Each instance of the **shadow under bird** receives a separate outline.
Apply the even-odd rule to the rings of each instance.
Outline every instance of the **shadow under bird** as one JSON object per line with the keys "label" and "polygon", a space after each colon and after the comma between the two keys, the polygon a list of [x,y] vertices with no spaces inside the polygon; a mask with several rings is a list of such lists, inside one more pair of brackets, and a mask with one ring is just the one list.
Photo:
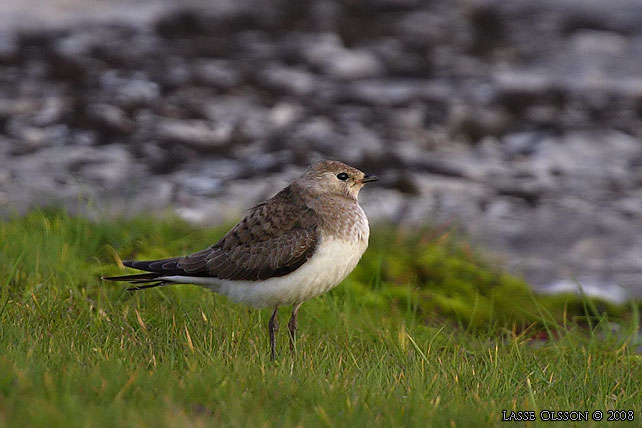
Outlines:
{"label": "shadow under bird", "polygon": [[102,278],[108,280],[129,282],[135,286],[128,290],[138,290],[170,284],[195,284],[224,295],[235,302],[259,308],[270,307],[274,309],[269,321],[269,331],[271,359],[275,359],[275,334],[278,329],[277,312],[279,306],[292,305],[292,313],[288,324],[291,350],[295,349],[298,310],[303,302],[328,291],[337,285],[354,269],[368,245],[369,229],[367,217],[357,201],[358,193],[365,183],[377,181],[377,177],[337,161],[326,160],[313,164],[297,179],[274,196],[250,209],[248,214],[220,240],[208,248],[183,257],[146,261],[123,261],[125,266],[142,270],[147,273]]}

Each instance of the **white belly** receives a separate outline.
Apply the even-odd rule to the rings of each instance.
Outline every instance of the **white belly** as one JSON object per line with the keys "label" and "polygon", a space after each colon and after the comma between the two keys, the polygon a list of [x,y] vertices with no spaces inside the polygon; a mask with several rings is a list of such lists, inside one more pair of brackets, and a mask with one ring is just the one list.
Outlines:
{"label": "white belly", "polygon": [[367,247],[367,234],[364,239],[351,241],[330,237],[322,240],[313,256],[305,263],[295,271],[283,276],[272,278],[262,281],[241,281],[223,280],[215,278],[179,276],[171,276],[159,278],[170,281],[176,282],[197,284],[224,295],[235,302],[256,307],[269,307],[296,304],[326,292],[341,282],[354,269]]}

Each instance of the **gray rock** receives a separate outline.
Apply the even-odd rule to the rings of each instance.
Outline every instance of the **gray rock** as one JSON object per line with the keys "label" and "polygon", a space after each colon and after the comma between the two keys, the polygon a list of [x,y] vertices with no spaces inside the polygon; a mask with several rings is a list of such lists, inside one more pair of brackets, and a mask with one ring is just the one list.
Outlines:
{"label": "gray rock", "polygon": [[192,83],[193,75],[193,71],[191,65],[183,58],[173,57],[168,59],[165,65],[165,69],[159,80],[160,84],[165,88],[178,88],[186,86]]}
{"label": "gray rock", "polygon": [[67,160],[69,167],[77,176],[103,188],[116,190],[129,187],[128,181],[133,177],[146,175],[145,167],[135,162],[130,153],[125,147],[117,144],[112,144],[99,150],[92,150],[91,152],[79,153]]}
{"label": "gray rock", "polygon": [[62,124],[51,125],[46,127],[39,127],[27,125],[16,119],[10,120],[7,126],[10,135],[16,139],[16,143],[12,148],[11,154],[16,155],[24,155],[54,145],[62,146],[68,142],[70,138],[70,130],[66,125]]}
{"label": "gray rock", "polygon": [[304,112],[303,109],[300,105],[286,102],[282,102],[276,104],[270,111],[269,118],[272,128],[279,129],[290,126],[301,118]]}
{"label": "gray rock", "polygon": [[258,72],[258,79],[261,84],[273,90],[279,91],[289,95],[300,97],[311,95],[316,90],[317,78],[311,73],[301,68],[289,67],[275,64],[271,64],[266,68]]}
{"label": "gray rock", "polygon": [[476,142],[485,137],[493,136],[496,137],[505,133],[508,128],[509,123],[509,119],[505,113],[498,109],[485,108],[483,109],[478,108],[474,109],[464,104],[455,104],[450,110],[448,120],[451,131],[453,136],[462,136],[468,139],[472,142]]}
{"label": "gray rock", "polygon": [[222,180],[216,178],[195,176],[189,175],[191,176],[186,177],[181,184],[191,193],[201,196],[214,196],[219,193],[222,186]]}
{"label": "gray rock", "polygon": [[510,159],[520,156],[528,156],[533,154],[537,148],[537,144],[541,141],[542,136],[533,132],[520,132],[522,133],[507,134],[502,139],[502,147],[506,156]]}
{"label": "gray rock", "polygon": [[13,98],[6,98],[4,97],[0,98],[0,118],[5,120],[14,116],[19,116],[31,113],[33,111],[37,110],[40,102],[35,97],[31,97],[23,96],[25,97]]}
{"label": "gray rock", "polygon": [[331,33],[324,33],[304,44],[301,52],[306,61],[312,66],[318,69],[325,74],[338,79],[345,80],[353,80],[372,77],[376,77],[382,75],[385,71],[383,65],[379,59],[371,53],[362,49],[348,49],[342,45],[341,41],[337,34]]}
{"label": "gray rock", "polygon": [[38,110],[32,116],[31,121],[35,126],[44,127],[51,125],[58,125],[70,108],[69,98],[57,96],[48,96],[40,101]]}
{"label": "gray rock", "polygon": [[449,41],[453,34],[451,30],[451,24],[442,14],[433,12],[426,10],[420,10],[416,11],[410,11],[400,15],[399,19],[394,23],[395,31],[399,38],[405,43],[415,47],[429,48],[437,44]]}
{"label": "gray rock", "polygon": [[99,130],[111,135],[127,135],[133,132],[135,125],[133,121],[129,119],[124,111],[118,107],[110,104],[101,103],[99,104],[89,104],[86,108],[86,114],[89,120],[93,122],[95,127]]}
{"label": "gray rock", "polygon": [[378,135],[374,132],[361,124],[356,122],[353,122],[346,125],[344,131],[346,144],[335,148],[334,150],[338,158],[355,165],[360,163],[363,158],[370,157],[380,157],[385,156],[386,147]]}
{"label": "gray rock", "polygon": [[170,144],[175,143],[183,144],[201,151],[208,152],[219,152],[229,144],[232,132],[232,128],[228,126],[223,126],[215,127],[212,123],[201,120],[181,120],[166,118],[159,118],[155,133],[156,139]]}
{"label": "gray rock", "polygon": [[259,100],[252,96],[241,96],[240,94],[236,96],[223,96],[215,97],[202,106],[202,111],[205,117],[215,124],[216,128],[226,133],[237,142],[245,142],[269,137],[271,129],[270,111],[265,107],[260,104]]}
{"label": "gray rock", "polygon": [[622,35],[614,32],[593,30],[581,30],[573,33],[568,41],[570,49],[582,55],[588,55],[593,57],[597,56],[602,57],[618,57],[626,52],[627,44],[627,39]]}
{"label": "gray rock", "polygon": [[[383,37],[365,45],[368,50],[377,56],[391,75],[396,76],[412,78],[422,77],[430,75],[433,69],[433,60],[432,55],[428,55],[424,52],[418,52],[415,50],[409,49],[403,41],[392,37]],[[432,41],[420,41],[420,43],[429,43]]]}
{"label": "gray rock", "polygon": [[287,138],[286,146],[294,146],[304,145],[313,150],[323,153],[331,153],[333,149],[340,145],[346,141],[338,132],[335,124],[331,121],[324,117],[312,117],[305,121],[296,125]]}
{"label": "gray rock", "polygon": [[229,89],[238,86],[242,80],[238,67],[232,61],[217,59],[207,59],[203,58],[196,61],[194,65],[194,69],[193,73],[197,83],[224,89]]}
{"label": "gray rock", "polygon": [[114,97],[119,104],[127,108],[142,105],[146,105],[156,100],[160,94],[160,86],[155,82],[149,80],[142,71],[134,73],[130,76],[124,75],[115,70],[110,70],[103,73],[100,77],[100,82],[102,89]]}
{"label": "gray rock", "polygon": [[616,201],[614,204],[614,208],[626,216],[632,219],[637,219],[642,220],[642,195],[638,190],[637,195],[633,195],[624,199]]}
{"label": "gray rock", "polygon": [[401,80],[389,79],[370,79],[351,83],[343,97],[347,99],[368,104],[384,106],[402,106],[411,104],[412,102],[421,101],[443,102],[448,96],[447,87],[438,82],[432,82],[424,80],[414,79],[405,79]]}

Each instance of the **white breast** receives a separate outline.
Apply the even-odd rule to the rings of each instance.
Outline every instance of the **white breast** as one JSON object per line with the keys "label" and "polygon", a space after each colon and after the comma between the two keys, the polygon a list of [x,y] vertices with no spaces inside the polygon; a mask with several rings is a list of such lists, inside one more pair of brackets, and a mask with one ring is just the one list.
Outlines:
{"label": "white breast", "polygon": [[365,233],[361,234],[360,239],[348,240],[331,237],[323,238],[312,257],[298,269],[284,276],[272,278],[262,281],[236,281],[202,277],[172,276],[158,278],[174,282],[197,284],[224,295],[235,302],[256,307],[272,307],[299,303],[328,291],[342,281],[354,269],[367,247],[368,239],[368,228],[366,222]]}

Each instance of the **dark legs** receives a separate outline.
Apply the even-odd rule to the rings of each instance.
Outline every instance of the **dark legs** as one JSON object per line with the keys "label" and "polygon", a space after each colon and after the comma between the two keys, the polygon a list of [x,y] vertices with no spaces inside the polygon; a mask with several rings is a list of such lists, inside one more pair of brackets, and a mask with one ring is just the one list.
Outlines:
{"label": "dark legs", "polygon": [[277,317],[278,311],[278,305],[274,310],[268,324],[269,330],[270,347],[271,353],[271,360],[274,361],[275,359],[275,335],[279,328]]}
{"label": "dark legs", "polygon": [[298,303],[293,306],[292,314],[288,323],[288,327],[290,335],[290,349],[294,354],[296,350],[296,331],[298,326],[297,319],[298,311],[302,303]]}
{"label": "dark legs", "polygon": [[[270,344],[271,360],[275,361],[275,349],[276,333],[279,329],[278,316],[278,306],[274,308],[274,309],[268,323]],[[288,322],[288,326],[290,341],[290,349],[294,354],[296,350],[296,333],[298,325],[297,318],[298,311],[302,303],[294,304],[291,316]]]}

